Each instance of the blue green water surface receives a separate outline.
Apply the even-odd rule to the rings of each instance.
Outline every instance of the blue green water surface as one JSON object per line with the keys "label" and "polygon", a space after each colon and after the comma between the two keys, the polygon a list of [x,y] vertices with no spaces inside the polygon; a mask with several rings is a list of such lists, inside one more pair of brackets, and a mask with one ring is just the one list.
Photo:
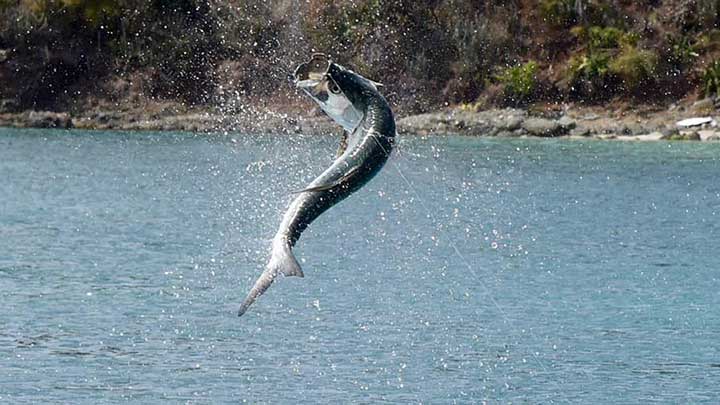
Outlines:
{"label": "blue green water surface", "polygon": [[382,173],[364,188],[320,217],[303,235],[296,250],[307,277],[281,279],[241,319],[234,316],[238,306],[264,265],[271,239],[289,199],[332,161],[338,139],[332,137],[221,135],[18,130],[0,129],[0,402],[5,403],[330,403],[717,403],[720,394],[720,145],[708,143],[637,143],[406,137]]}

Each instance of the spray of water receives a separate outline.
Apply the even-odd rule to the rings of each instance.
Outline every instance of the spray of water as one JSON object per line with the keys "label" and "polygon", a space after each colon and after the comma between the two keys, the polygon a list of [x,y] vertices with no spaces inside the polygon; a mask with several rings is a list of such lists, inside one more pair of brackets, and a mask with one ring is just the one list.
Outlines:
{"label": "spray of water", "polygon": [[[439,222],[424,200],[403,172],[397,160],[393,159],[391,163],[398,174],[406,185],[408,189],[420,204],[423,210],[433,224],[435,228],[439,230],[448,241],[449,244],[455,254],[471,273],[473,275],[473,279],[477,281],[486,293],[492,303],[504,320],[510,324],[515,323],[495,298],[487,285],[479,275],[476,270],[461,252],[452,236],[443,227],[439,226]],[[547,368],[540,360],[536,351],[530,351],[537,364],[541,367],[543,371],[548,372]],[[533,338],[537,340],[537,337],[531,329],[529,332]]]}

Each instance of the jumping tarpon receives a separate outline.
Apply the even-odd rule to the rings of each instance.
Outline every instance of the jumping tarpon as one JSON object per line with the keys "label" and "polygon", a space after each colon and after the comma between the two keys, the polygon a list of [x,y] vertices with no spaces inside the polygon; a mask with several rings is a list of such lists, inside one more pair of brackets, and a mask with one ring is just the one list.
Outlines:
{"label": "jumping tarpon", "polygon": [[304,277],[303,273],[292,251],[301,234],[311,222],[324,212],[359,189],[377,174],[388,159],[393,146],[396,130],[393,114],[386,100],[378,91],[378,84],[334,62],[324,54],[316,54],[307,62],[299,65],[294,74],[294,84],[319,104],[322,110],[345,129],[337,159],[321,174],[296,196],[287,210],[272,242],[269,262],[240,307],[238,315],[243,315],[254,301],[268,289],[278,275]]}

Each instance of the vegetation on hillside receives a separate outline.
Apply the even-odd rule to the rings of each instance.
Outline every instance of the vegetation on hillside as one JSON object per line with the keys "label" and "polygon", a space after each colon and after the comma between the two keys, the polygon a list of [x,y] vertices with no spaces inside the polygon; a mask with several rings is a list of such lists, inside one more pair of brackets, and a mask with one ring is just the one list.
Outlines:
{"label": "vegetation on hillside", "polygon": [[322,51],[385,85],[390,98],[405,111],[424,111],[448,104],[521,105],[537,101],[575,101],[596,104],[619,98],[648,103],[663,102],[695,93],[716,96],[720,91],[720,0],[482,0],[395,0],[268,0],[0,0],[0,97],[6,109],[82,109],[99,102],[129,105],[145,100],[166,100],[192,105],[225,105],[235,100],[287,99],[287,74],[313,51]]}

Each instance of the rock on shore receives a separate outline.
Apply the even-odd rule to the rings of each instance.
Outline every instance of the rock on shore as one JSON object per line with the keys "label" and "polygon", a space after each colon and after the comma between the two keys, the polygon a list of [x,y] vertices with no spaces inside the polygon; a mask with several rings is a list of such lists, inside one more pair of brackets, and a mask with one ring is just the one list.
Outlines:
{"label": "rock on shore", "polygon": [[555,112],[535,114],[525,110],[513,109],[492,109],[474,112],[458,109],[398,118],[398,129],[400,133],[427,135],[432,134],[452,134],[476,136],[505,137],[560,137],[605,139],[639,141],[678,140],[692,140],[711,141],[720,139],[720,130],[715,119],[707,120],[696,126],[678,126],[677,121],[694,113],[692,110],[662,110],[648,113],[618,112],[578,108]]}
{"label": "rock on shore", "polygon": [[[476,111],[460,108],[453,108],[431,113],[397,117],[398,132],[402,135],[456,135],[498,137],[560,137],[606,139],[639,141],[684,140],[715,141],[720,140],[720,130],[717,126],[720,117],[700,120],[685,120],[698,116],[692,109],[674,109],[639,112],[608,111],[601,108],[563,108],[559,111],[533,111],[511,108]],[[21,112],[0,112],[0,126],[47,128],[67,128],[125,130],[173,130],[203,132],[290,133],[304,133],[309,134],[338,132],[338,127],[325,116],[302,110],[292,113],[281,113],[248,107],[236,113],[222,113],[215,111],[176,111],[171,108],[157,109],[151,112],[141,109],[120,111],[98,110],[79,115],[64,113],[39,111]],[[698,121],[699,125],[678,125],[678,121],[685,123]]]}
{"label": "rock on shore", "polygon": [[49,128],[68,129],[74,127],[72,119],[69,114],[45,111],[30,111],[17,114],[6,113],[0,115],[0,126],[28,127],[29,128]]}
{"label": "rock on shore", "polygon": [[528,136],[545,137],[554,137],[570,135],[570,131],[577,127],[577,121],[566,115],[555,117],[532,116],[526,110],[512,109],[492,109],[475,112],[456,110],[405,117],[398,120],[398,126],[402,132],[419,134],[424,135],[432,133],[483,136],[516,137]]}

